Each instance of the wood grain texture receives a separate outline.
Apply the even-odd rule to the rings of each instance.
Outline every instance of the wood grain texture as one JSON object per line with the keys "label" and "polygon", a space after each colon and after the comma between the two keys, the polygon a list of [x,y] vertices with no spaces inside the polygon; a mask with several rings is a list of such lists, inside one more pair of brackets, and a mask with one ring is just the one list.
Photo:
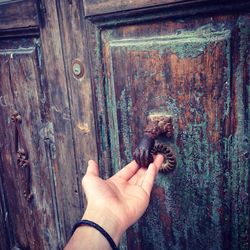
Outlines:
{"label": "wood grain texture", "polygon": [[[0,238],[1,240],[0,249],[10,249],[10,240],[9,235],[8,235],[10,231],[10,227],[9,223],[8,218],[6,218],[7,213],[8,213],[6,205],[6,201],[4,191],[2,184],[3,184],[3,180],[1,174],[0,177],[0,221],[1,225],[0,232]],[[0,169],[2,169],[2,165],[1,158],[0,156]],[[0,149],[1,151],[1,147]]]}
{"label": "wood grain texture", "polygon": [[50,100],[49,112],[52,122],[53,120],[54,136],[54,141],[50,140],[51,154],[51,163],[53,178],[55,185],[57,207],[58,229],[59,248],[61,249],[69,237],[72,226],[81,213],[80,209],[82,205],[82,202],[79,193],[79,174],[76,159],[76,152],[74,146],[74,132],[70,102],[71,95],[67,81],[63,53],[63,49],[57,11],[59,7],[55,1],[48,1],[44,1],[46,12],[45,20],[46,20],[45,26],[41,31],[42,48],[44,57],[43,65],[43,69],[45,73],[45,78],[48,84],[49,102]]}
{"label": "wood grain texture", "polygon": [[14,29],[35,27],[39,27],[38,22],[36,9],[36,5],[35,1],[31,0],[22,1],[24,0],[16,2],[15,1],[11,3],[0,3],[0,28],[1,30]]}
{"label": "wood grain texture", "polygon": [[108,117],[106,116],[107,104],[105,96],[105,88],[104,81],[105,77],[102,62],[100,34],[99,29],[95,25],[88,21],[86,28],[87,28],[87,37],[91,55],[89,63],[89,68],[91,76],[92,85],[93,93],[93,97],[95,117],[96,131],[96,136],[98,155],[98,159],[100,171],[100,177],[107,178],[113,174],[113,170],[110,166],[112,161],[110,143],[108,138],[110,126],[108,122]]}
{"label": "wood grain texture", "polygon": [[[0,230],[0,249],[62,249],[70,234],[71,227],[81,216],[85,203],[82,197],[80,180],[86,169],[87,159],[98,157],[101,177],[107,178],[132,159],[132,152],[140,138],[149,112],[164,111],[173,114],[176,137],[169,142],[177,152],[178,166],[170,175],[159,174],[152,196],[151,203],[144,217],[130,229],[120,245],[122,249],[249,249],[250,224],[249,207],[250,202],[249,131],[249,16],[229,14],[219,15],[221,5],[217,9],[205,0],[189,1],[177,0],[139,1],[129,2],[108,0],[84,1],[43,1],[46,9],[39,34],[35,1],[27,0],[0,5],[0,153],[0,221],[2,226]],[[23,194],[22,176],[16,164],[14,138],[14,126],[9,117],[17,108],[23,118],[21,128],[26,139],[30,155],[32,179],[29,184],[35,198],[28,203]],[[83,63],[85,74],[81,79],[74,78],[72,72],[72,61],[77,58]],[[240,0],[237,11],[230,5],[224,5],[227,12],[238,13],[243,4]],[[83,12],[88,16],[112,13],[107,20],[103,16],[86,19]],[[202,3],[207,3],[185,10],[185,3]],[[161,6],[170,6],[173,12],[164,9],[160,12]],[[212,7],[206,12],[206,6]]]}
{"label": "wood grain texture", "polygon": [[[69,103],[70,107],[72,128],[74,144],[74,150],[73,148],[76,165],[76,169],[75,178],[78,184],[78,189],[71,195],[77,195],[82,203],[78,207],[77,213],[73,214],[74,218],[74,222],[78,221],[81,217],[83,213],[83,209],[86,205],[83,200],[83,196],[81,184],[81,179],[85,173],[88,160],[93,159],[97,160],[97,154],[95,128],[95,124],[93,110],[92,92],[88,65],[87,42],[85,34],[85,22],[83,14],[80,10],[82,7],[81,1],[75,1],[71,2],[67,1],[60,1],[58,4],[58,8],[59,20],[63,47],[63,53],[65,66],[65,70],[69,94]],[[77,57],[83,65],[84,75],[79,79],[75,78],[73,74],[72,63]],[[67,238],[69,238],[71,227],[67,227]]]}
{"label": "wood grain texture", "polygon": [[[108,127],[109,138],[103,148],[110,147],[113,172],[117,171],[120,165],[124,165],[132,159],[132,153],[142,134],[146,123],[146,118],[149,113],[163,111],[172,115],[174,119],[175,138],[170,142],[177,153],[177,169],[168,175],[159,175],[152,196],[151,204],[143,218],[127,234],[127,249],[236,249],[248,249],[250,244],[249,231],[249,110],[248,98],[249,74],[246,70],[249,66],[249,47],[250,29],[248,16],[217,16],[186,18],[174,21],[157,22],[146,24],[124,26],[103,31],[95,44],[97,53],[95,57],[101,60],[95,69],[95,79],[101,81],[96,83],[97,104],[99,119],[106,120],[106,125],[99,125],[100,131]],[[99,109],[106,102],[106,112]],[[105,96],[105,100],[100,99],[100,95]],[[98,70],[101,66],[103,74]]]}
{"label": "wood grain texture", "polygon": [[84,0],[84,8],[86,16],[90,16],[104,14],[115,12],[130,10],[138,9],[140,8],[153,7],[161,5],[168,5],[185,2],[203,2],[207,0],[204,0],[200,1],[194,0],[188,0],[190,1],[182,0],[139,0],[135,1],[115,0],[107,0],[109,1],[101,0]]}
{"label": "wood grain texture", "polygon": [[[40,93],[38,104],[24,101],[32,94],[26,91],[22,94],[23,102],[18,98],[19,106],[23,104],[28,112],[34,107],[35,111],[25,119],[30,119],[28,128],[23,122],[24,129],[30,129],[34,138],[38,134],[45,144],[45,151],[36,148],[37,144],[32,144],[32,139],[28,133],[27,138],[28,148],[32,150],[40,150],[41,156],[46,159],[46,181],[39,192],[46,192],[45,200],[37,202],[39,206],[48,206],[54,209],[48,217],[53,217],[54,229],[43,223],[37,227],[30,228],[35,235],[31,235],[31,239],[27,236],[30,231],[21,230],[21,222],[16,226],[11,224],[20,217],[25,217],[27,209],[24,202],[15,208],[14,203],[20,195],[15,196],[16,185],[7,190],[3,189],[3,195],[11,194],[8,199],[10,210],[9,216],[12,233],[11,246],[44,249],[62,249],[69,237],[72,226],[82,215],[84,207],[80,180],[85,171],[87,160],[91,158],[96,159],[95,132],[92,105],[91,87],[88,72],[79,81],[72,77],[72,60],[79,57],[85,64],[87,60],[83,52],[86,48],[83,37],[84,31],[82,24],[83,13],[78,10],[83,8],[79,1],[71,5],[68,0],[64,2],[45,1],[46,12],[44,16],[44,22],[41,28],[41,39],[31,42],[34,37],[38,37],[39,33],[31,33],[24,24],[17,25],[14,18],[9,20],[8,26],[1,26],[0,30],[3,65],[5,61],[13,56],[19,61],[18,54],[22,58],[32,54],[31,58],[37,61],[33,62],[37,67],[37,89],[30,88],[31,93]],[[24,7],[23,1],[14,4],[0,5],[0,9],[3,13],[6,9],[11,13]],[[15,153],[13,147],[8,155],[9,159],[4,158],[1,167],[5,168],[15,162]],[[12,102],[16,101],[17,82],[13,94],[11,88],[3,86],[11,97]],[[3,94],[0,98],[0,103],[3,108],[9,100],[7,95]],[[35,177],[32,170],[32,181],[31,186],[33,191],[33,182],[42,177],[40,173],[36,172]],[[21,67],[24,72],[28,71],[31,63],[24,62],[17,70]],[[16,170],[9,167],[7,182],[12,178]],[[12,133],[5,127],[1,127],[3,137]],[[42,124],[36,125],[36,119],[42,119]],[[22,17],[26,17],[25,10],[20,12]],[[46,233],[39,235],[35,233],[39,230]],[[19,71],[15,73],[13,65],[13,71],[17,80]],[[9,76],[8,71],[4,72],[7,80]],[[30,1],[26,1],[28,13]],[[27,39],[22,38],[28,35],[33,38]],[[20,194],[24,191],[20,185]],[[45,245],[39,241],[48,241]],[[35,114],[40,111],[40,118]],[[41,166],[37,163],[38,167],[44,167],[42,161]],[[58,21],[59,16],[61,21],[60,27]],[[12,40],[6,40],[10,35]],[[31,19],[29,25],[33,25]],[[26,224],[30,223],[28,218]],[[17,214],[16,209],[20,210]],[[61,38],[63,43],[62,47]]]}
{"label": "wood grain texture", "polygon": [[[44,119],[43,106],[47,104],[43,89],[41,89],[39,56],[40,56],[39,45],[39,40],[24,39],[13,41],[6,40],[0,42],[0,102],[1,120],[0,124],[1,146],[1,177],[3,190],[0,191],[4,193],[6,215],[5,215],[11,242],[10,248],[15,246],[24,249],[57,249],[56,220],[53,200],[50,198],[53,196],[51,187],[46,146],[44,140],[43,131],[47,124]],[[15,111],[19,112],[22,118],[21,129],[21,133],[23,134],[29,155],[31,178],[28,184],[33,194],[33,199],[28,202],[24,195],[23,170],[17,164],[15,134],[15,127],[10,118]]]}

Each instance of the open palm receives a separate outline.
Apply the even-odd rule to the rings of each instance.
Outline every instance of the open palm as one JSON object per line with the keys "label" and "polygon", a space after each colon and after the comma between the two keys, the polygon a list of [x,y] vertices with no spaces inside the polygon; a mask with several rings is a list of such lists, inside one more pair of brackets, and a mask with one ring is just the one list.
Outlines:
{"label": "open palm", "polygon": [[88,165],[87,171],[82,181],[83,188],[88,202],[88,211],[94,211],[99,208],[117,219],[124,230],[141,217],[148,205],[151,192],[154,180],[161,165],[163,160],[163,156],[157,155],[153,163],[149,165],[148,169],[139,167],[137,163],[133,161],[127,165],[113,176],[106,180],[101,179],[99,176],[99,172],[97,164],[91,160]]}

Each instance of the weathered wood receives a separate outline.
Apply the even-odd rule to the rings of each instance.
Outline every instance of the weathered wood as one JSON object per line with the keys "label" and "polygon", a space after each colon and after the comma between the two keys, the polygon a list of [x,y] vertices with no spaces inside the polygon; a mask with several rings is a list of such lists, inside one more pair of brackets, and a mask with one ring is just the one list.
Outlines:
{"label": "weathered wood", "polygon": [[[151,204],[145,216],[128,233],[128,249],[209,249],[213,248],[232,249],[236,248],[248,249],[250,244],[249,233],[249,161],[248,157],[249,145],[249,107],[247,90],[249,75],[249,54],[250,24],[248,16],[218,16],[187,18],[174,21],[157,22],[141,25],[123,26],[102,31],[93,43],[96,47],[93,59],[96,66],[94,69],[98,118],[107,124],[99,124],[99,130],[107,129],[110,135],[106,140],[107,144],[101,146],[101,151],[109,146],[113,171],[131,160],[133,150],[143,132],[149,112],[165,111],[174,117],[175,137],[172,143],[177,153],[177,169],[170,174],[159,176],[152,195]],[[101,109],[106,102],[106,111]],[[106,157],[105,153],[99,157]]]}
{"label": "weathered wood", "polygon": [[36,2],[32,0],[22,0],[17,3],[16,2],[16,1],[0,3],[0,29],[2,30],[23,28],[38,27],[38,21],[36,9]]}
{"label": "weathered wood", "polygon": [[189,1],[183,0],[139,0],[135,1],[113,0],[98,0],[92,1],[94,0],[84,0],[84,6],[85,14],[86,16],[90,16],[104,14],[128,10],[132,10],[141,8],[145,8],[158,6],[163,5],[170,5],[178,3],[187,2],[193,3],[200,2],[204,2],[208,0],[187,0]]}
{"label": "weathered wood", "polygon": [[[10,249],[10,242],[9,235],[8,235],[11,230],[9,227],[8,219],[6,215],[7,215],[8,211],[7,210],[5,196],[2,184],[3,183],[1,173],[3,172],[2,169],[2,162],[0,157],[0,221],[1,225],[0,230],[0,238],[1,240],[0,249]],[[1,151],[1,146],[0,149]]]}
{"label": "weathered wood", "polygon": [[105,97],[105,91],[103,81],[105,77],[103,69],[101,53],[100,34],[98,27],[89,22],[87,24],[87,38],[90,50],[91,51],[90,56],[89,66],[93,88],[93,99],[95,111],[96,136],[98,154],[98,159],[100,170],[100,176],[107,178],[112,174],[111,161],[111,153],[108,135],[109,135],[109,125],[107,120],[106,111],[107,109]]}
{"label": "weathered wood", "polygon": [[[75,180],[78,184],[78,188],[71,195],[78,196],[81,201],[81,206],[78,207],[77,213],[74,213],[74,218],[75,222],[81,218],[83,212],[83,208],[86,204],[83,203],[83,197],[81,183],[81,179],[86,170],[87,163],[89,159],[97,159],[95,127],[93,114],[92,93],[88,65],[87,42],[85,34],[84,21],[83,13],[77,10],[82,9],[82,5],[81,1],[60,1],[58,4],[58,10],[62,41],[67,83],[69,91],[69,101],[71,116],[72,127],[74,143],[74,150],[72,147],[76,163],[76,169]],[[83,65],[83,76],[78,79],[74,77],[73,72],[72,63],[77,57]],[[69,238],[71,227],[66,228],[67,236]]]}
{"label": "weathered wood", "polygon": [[[61,249],[69,237],[71,226],[81,216],[84,203],[82,198],[80,180],[85,171],[87,160],[98,156],[101,175],[106,178],[132,159],[132,152],[139,140],[146,123],[146,117],[149,112],[164,111],[174,116],[175,138],[170,142],[177,153],[177,169],[167,176],[160,174],[153,192],[150,206],[146,214],[127,234],[127,240],[121,243],[121,249],[248,249],[250,232],[249,199],[250,188],[249,161],[249,41],[249,17],[233,15],[244,7],[242,0],[234,4],[217,5],[216,1],[199,0],[195,1],[172,0],[138,1],[80,1],[42,1],[46,10],[39,24],[35,1],[27,0],[0,5],[0,38],[0,59],[0,149],[1,153],[0,222],[4,224],[0,231],[1,248]],[[22,182],[23,173],[16,164],[14,126],[10,119],[11,114],[17,108],[23,118],[21,129],[27,142],[27,147],[30,154],[31,182]],[[83,64],[85,74],[79,79],[73,78],[72,63],[76,58]],[[22,193],[30,187],[33,199],[28,202]],[[84,18],[83,9],[90,20]],[[233,1],[221,0],[219,4]],[[221,14],[224,10],[233,14]],[[40,25],[41,38],[37,29]],[[92,82],[93,96],[90,84],[90,78]]]}
{"label": "weathered wood", "polygon": [[216,14],[221,14],[223,9],[223,14],[242,13],[248,13],[250,8],[250,0],[240,0],[236,2],[231,1],[223,0],[221,1],[210,1],[206,3],[202,3],[194,2],[196,3],[189,2],[177,3],[173,5],[175,6],[170,5],[156,6],[148,8],[137,9],[133,9],[126,11],[119,12],[109,13],[102,15],[90,16],[88,19],[93,23],[100,29],[104,29],[111,28],[115,26],[124,25],[130,25],[149,22],[152,22],[156,20],[164,20],[174,18],[181,18],[189,16],[199,15]]}
{"label": "weathered wood", "polygon": [[[81,177],[85,171],[86,161],[90,158],[96,158],[94,122],[92,108],[91,88],[88,73],[78,81],[72,78],[71,60],[67,61],[67,57],[72,52],[72,61],[76,52],[80,58],[84,47],[81,20],[72,12],[67,14],[68,8],[73,7],[69,3],[56,6],[55,2],[47,1],[43,7],[47,9],[44,15],[44,25],[41,31],[42,44],[37,40],[36,49],[30,40],[15,39],[17,37],[36,36],[40,34],[31,32],[23,24],[15,25],[15,19],[8,23],[9,26],[1,26],[0,33],[2,38],[11,36],[13,40],[1,40],[2,56],[6,54],[8,58],[14,55],[30,54],[35,53],[38,57],[34,63],[39,67],[37,74],[42,74],[40,85],[38,89],[30,89],[30,91],[41,91],[40,102],[42,106],[37,107],[36,113],[40,108],[43,122],[31,129],[24,124],[25,129],[30,129],[30,133],[39,135],[45,142],[45,151],[41,151],[41,157],[47,157],[46,166],[47,180],[40,192],[47,192],[46,200],[42,202],[38,201],[38,205],[46,204],[54,209],[48,217],[54,216],[50,223],[56,223],[52,233],[49,226],[41,223],[40,233],[47,229],[46,237],[34,235],[40,227],[33,228],[33,235],[28,239],[29,232],[19,230],[20,222],[16,228],[13,224],[14,238],[11,244],[13,245],[33,248],[32,240],[40,241],[47,240],[47,244],[36,243],[36,247],[43,249],[51,249],[62,248],[70,234],[71,227],[82,214],[83,201],[80,183]],[[75,47],[75,51],[70,51],[75,34],[72,33],[72,40],[64,38],[66,46],[62,49],[62,44],[58,41],[61,35],[58,23],[58,16],[57,9],[59,14],[68,15],[63,24],[71,18],[71,23],[78,34],[79,46]],[[10,203],[10,222],[19,220],[20,214],[26,215],[25,203],[16,207]],[[24,5],[8,4],[0,7],[1,11],[8,10],[10,14]],[[4,168],[15,162],[15,151],[12,147],[10,163],[4,157]],[[8,166],[8,175],[7,182],[13,179],[14,169]],[[16,186],[3,191],[11,197],[15,194]],[[24,104],[28,111],[35,104],[22,102],[18,99],[19,105]],[[71,27],[61,26],[61,32],[75,32]],[[20,192],[29,187],[25,182],[20,181]],[[28,148],[32,150],[31,137],[27,134]],[[4,107],[7,98],[5,93],[0,100]],[[28,70],[29,64],[25,62],[22,66],[24,71]],[[3,137],[10,133],[2,126]],[[31,94],[25,92],[22,93],[24,100]],[[30,127],[37,116],[32,114]],[[10,198],[10,202],[16,201],[19,196]],[[74,87],[69,80],[78,85],[79,89]],[[78,11],[79,1],[73,10]],[[41,177],[41,173],[35,173],[37,178]],[[44,53],[40,54],[40,45]],[[32,170],[32,181],[34,181],[34,174]],[[83,12],[78,13],[83,19]],[[25,225],[30,223],[28,217]],[[63,51],[66,63],[64,66]],[[27,16],[24,10],[23,17]],[[11,96],[11,87],[8,92]],[[30,8],[26,5],[28,13]],[[10,100],[15,101],[15,96]],[[64,76],[67,71],[67,78]],[[31,21],[29,25],[33,25]]]}
{"label": "weathered wood", "polygon": [[60,29],[58,21],[58,17],[56,1],[49,1],[43,1],[46,9],[46,14],[45,18],[46,22],[44,27],[41,31],[42,47],[44,59],[43,69],[45,73],[45,77],[48,84],[48,91],[50,98],[49,114],[53,123],[55,141],[50,141],[51,149],[51,163],[53,176],[52,180],[55,184],[58,218],[59,223],[58,228],[59,229],[58,233],[60,248],[62,248],[70,234],[70,230],[75,222],[80,213],[81,202],[79,194],[79,178],[76,177],[79,175],[76,164],[74,144],[74,139],[71,110],[69,98],[75,98],[70,96],[69,88],[65,74],[65,68],[63,54],[63,49],[60,37],[61,37]]}
{"label": "weathered wood", "polygon": [[[43,118],[42,110],[42,106],[46,104],[46,96],[44,96],[44,91],[40,87],[40,64],[39,59],[40,55],[39,40],[27,39],[22,39],[14,41],[1,41],[0,46],[0,95],[1,125],[0,129],[1,133],[1,153],[3,190],[6,200],[8,210],[6,215],[12,232],[12,247],[16,246],[21,248],[42,249],[52,249],[57,247],[56,225],[52,191],[49,179],[50,175],[48,167],[43,132],[46,126],[46,122]],[[11,116],[16,110],[21,116],[20,132],[23,135],[29,156],[28,160],[29,164],[26,168],[30,169],[30,179],[25,179],[25,168],[18,165],[17,160],[16,143],[19,148],[24,147],[23,141],[17,140],[15,133],[15,125],[11,120]],[[33,196],[29,201],[23,193],[27,191],[28,187]]]}

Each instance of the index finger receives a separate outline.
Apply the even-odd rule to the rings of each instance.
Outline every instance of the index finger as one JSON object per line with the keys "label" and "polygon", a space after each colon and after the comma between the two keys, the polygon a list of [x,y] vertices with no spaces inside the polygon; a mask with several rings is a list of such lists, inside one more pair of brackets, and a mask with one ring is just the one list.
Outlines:
{"label": "index finger", "polygon": [[137,171],[139,167],[139,166],[134,160],[128,164],[114,175],[113,177],[117,177],[121,178],[125,180],[129,180]]}

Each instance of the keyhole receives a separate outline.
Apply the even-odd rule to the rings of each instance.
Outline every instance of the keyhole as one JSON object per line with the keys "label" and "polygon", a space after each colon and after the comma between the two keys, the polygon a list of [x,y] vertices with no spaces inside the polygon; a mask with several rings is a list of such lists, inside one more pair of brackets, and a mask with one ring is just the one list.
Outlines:
{"label": "keyhole", "polygon": [[83,77],[84,73],[84,67],[83,65],[79,59],[75,59],[72,64],[72,69],[74,77],[76,77],[78,79],[82,77]]}

